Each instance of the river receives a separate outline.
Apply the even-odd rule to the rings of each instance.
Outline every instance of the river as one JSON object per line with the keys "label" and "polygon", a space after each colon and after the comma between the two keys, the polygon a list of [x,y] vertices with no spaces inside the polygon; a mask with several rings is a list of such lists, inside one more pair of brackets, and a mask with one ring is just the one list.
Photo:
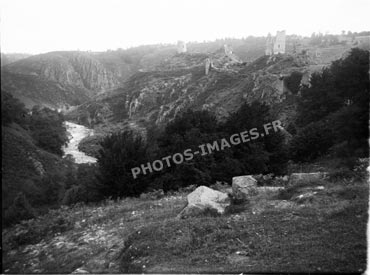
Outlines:
{"label": "river", "polygon": [[93,130],[81,125],[66,121],[65,124],[68,134],[69,138],[70,138],[68,143],[66,147],[64,145],[63,150],[66,156],[68,154],[72,155],[75,160],[76,163],[94,163],[97,161],[96,158],[86,155],[85,153],[78,150],[78,146],[81,140],[86,137],[94,134]]}

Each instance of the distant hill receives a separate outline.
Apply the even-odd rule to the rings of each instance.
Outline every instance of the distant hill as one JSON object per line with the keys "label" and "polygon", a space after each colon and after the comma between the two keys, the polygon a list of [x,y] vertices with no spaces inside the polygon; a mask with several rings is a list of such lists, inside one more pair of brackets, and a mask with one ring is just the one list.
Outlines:
{"label": "distant hill", "polygon": [[[224,45],[228,45],[234,54],[240,61],[250,63],[264,55],[266,37],[249,37],[241,39],[227,38],[204,42],[187,42],[187,61],[178,59],[176,45],[170,44],[146,45],[127,49],[109,50],[105,52],[82,52],[78,51],[64,52],[63,51],[46,53],[25,58],[6,64],[7,55],[3,57],[6,65],[2,66],[2,88],[8,91],[21,100],[29,107],[37,104],[57,108],[63,108],[83,104],[98,95],[128,86],[124,83],[132,76],[139,72],[170,71],[188,68],[191,64],[200,65],[204,60],[199,63],[194,56],[208,56],[223,49]],[[313,60],[312,64],[324,65],[341,56],[352,45],[339,42],[337,36],[322,36],[311,38],[303,38],[293,35],[286,37],[286,50],[288,54],[298,54],[304,51]]]}
{"label": "distant hill", "polygon": [[8,64],[12,63],[25,58],[32,56],[31,54],[21,53],[6,53],[8,54],[1,53],[1,67]]}
{"label": "distant hill", "polygon": [[[2,88],[8,91],[25,103],[28,108],[37,105],[42,105],[54,108],[62,108],[82,104],[98,94],[108,92],[123,86],[124,82],[131,76],[140,71],[151,71],[159,69],[162,63],[176,55],[176,45],[147,45],[126,49],[111,50],[104,52],[52,52],[33,56],[21,55],[2,55]],[[264,42],[263,38],[217,40],[212,42],[196,43],[188,43],[189,52],[206,54],[218,49],[227,43],[234,47],[236,52],[244,60],[253,60],[263,53]]]}
{"label": "distant hill", "polygon": [[118,87],[120,82],[111,71],[106,70],[103,65],[89,54],[77,52],[52,52],[50,53],[33,56],[4,66],[2,70],[2,88],[10,92],[28,105],[40,104],[56,108],[60,108],[66,105],[77,105],[82,103],[97,93],[106,91]]}

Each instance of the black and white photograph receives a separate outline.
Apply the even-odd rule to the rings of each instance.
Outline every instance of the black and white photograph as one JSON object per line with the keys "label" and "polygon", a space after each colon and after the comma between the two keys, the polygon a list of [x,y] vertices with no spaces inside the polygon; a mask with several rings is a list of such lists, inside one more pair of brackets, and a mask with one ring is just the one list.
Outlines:
{"label": "black and white photograph", "polygon": [[321,273],[364,274],[368,272],[369,197],[370,21],[370,0],[25,0],[0,0],[1,101],[2,163],[2,274],[266,274]]}

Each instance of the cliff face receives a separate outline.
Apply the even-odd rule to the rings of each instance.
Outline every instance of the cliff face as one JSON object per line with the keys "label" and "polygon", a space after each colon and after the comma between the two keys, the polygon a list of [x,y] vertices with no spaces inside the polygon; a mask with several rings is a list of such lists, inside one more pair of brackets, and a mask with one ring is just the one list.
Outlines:
{"label": "cliff face", "polygon": [[[7,83],[11,82],[13,84],[3,87],[14,94],[28,98],[30,102],[37,101],[51,105],[73,105],[73,103],[79,104],[94,95],[101,92],[105,92],[118,87],[120,83],[114,73],[108,70],[97,60],[91,54],[76,52],[53,52],[51,53],[34,56],[18,61],[3,67],[3,70],[7,73],[2,75]],[[28,79],[28,82],[43,82],[56,86],[55,91],[49,91],[50,94],[41,97],[35,95],[40,94],[36,87],[40,85],[29,85],[27,93],[21,91],[23,90],[20,84],[19,78]],[[69,95],[65,100],[63,94],[76,94],[71,101]]]}
{"label": "cliff face", "polygon": [[65,87],[69,86],[83,88],[90,90],[93,92],[99,92],[108,90],[118,86],[118,82],[112,73],[107,71],[99,62],[87,56],[79,55],[72,55],[64,59],[63,57],[57,57],[56,62],[43,62],[39,68],[37,68],[39,71],[38,75],[46,79],[57,82]]}
{"label": "cliff face", "polygon": [[31,108],[35,105],[40,105],[52,108],[63,108],[64,106],[77,105],[87,101],[91,98],[91,91],[84,88],[68,86],[63,86],[57,82],[34,75],[17,74],[6,71],[1,71],[1,89],[10,93],[24,103],[27,108]]}

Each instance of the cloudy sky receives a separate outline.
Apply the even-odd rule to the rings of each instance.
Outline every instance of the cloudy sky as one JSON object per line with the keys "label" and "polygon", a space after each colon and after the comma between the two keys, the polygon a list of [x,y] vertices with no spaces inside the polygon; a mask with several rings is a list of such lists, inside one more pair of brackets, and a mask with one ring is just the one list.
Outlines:
{"label": "cloudy sky", "polygon": [[193,41],[204,41],[227,37],[241,38],[249,35],[264,36],[269,32],[274,33],[278,30],[285,29],[290,34],[311,35],[312,32],[319,32],[339,33],[343,30],[360,31],[370,30],[369,22],[370,0],[252,0],[92,0],[0,0],[1,22],[0,20],[1,52],[39,53],[57,50],[82,50],[103,51],[108,49],[125,48],[144,44],[167,43],[174,43],[178,40]]}

